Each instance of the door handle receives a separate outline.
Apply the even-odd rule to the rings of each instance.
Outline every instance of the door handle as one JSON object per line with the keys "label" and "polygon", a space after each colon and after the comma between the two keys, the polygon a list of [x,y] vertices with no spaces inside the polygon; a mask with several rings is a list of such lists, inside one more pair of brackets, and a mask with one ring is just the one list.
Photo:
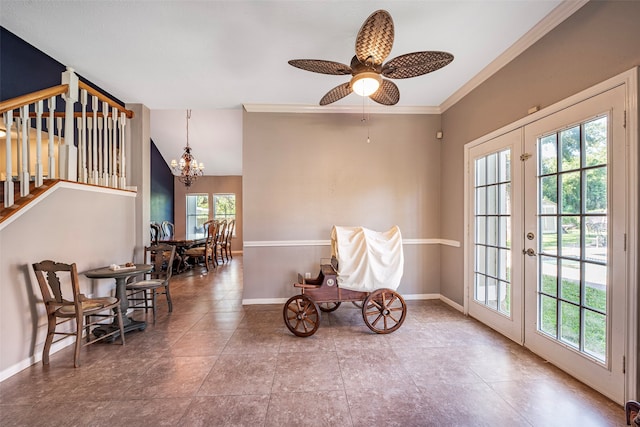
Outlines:
{"label": "door handle", "polygon": [[529,256],[536,256],[535,250],[532,248],[525,249],[522,250],[523,254],[525,254]]}

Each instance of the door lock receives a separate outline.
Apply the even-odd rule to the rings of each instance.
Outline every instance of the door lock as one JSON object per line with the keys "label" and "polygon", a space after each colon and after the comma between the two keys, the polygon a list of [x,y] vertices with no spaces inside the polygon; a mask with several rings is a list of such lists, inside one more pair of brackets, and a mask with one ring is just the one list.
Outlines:
{"label": "door lock", "polygon": [[523,254],[525,254],[529,256],[536,256],[535,250],[532,248],[525,249],[522,250]]}
{"label": "door lock", "polygon": [[526,236],[528,240],[533,240],[535,237],[534,233],[532,232],[528,232]]}

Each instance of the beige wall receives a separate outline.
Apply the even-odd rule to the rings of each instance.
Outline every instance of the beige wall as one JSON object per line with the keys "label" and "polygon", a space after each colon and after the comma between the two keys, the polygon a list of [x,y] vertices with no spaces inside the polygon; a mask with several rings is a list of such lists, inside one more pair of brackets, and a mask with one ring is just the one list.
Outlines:
{"label": "beige wall", "polygon": [[[463,241],[463,148],[465,144],[490,132],[526,116],[528,109],[533,106],[545,107],[640,64],[640,1],[597,1],[590,2],[460,101],[442,114],[442,123],[444,138],[442,149],[442,182],[440,203],[442,238]],[[463,248],[443,247],[441,253],[441,291],[443,295],[463,305]]]}
{"label": "beige wall", "polygon": [[[232,245],[232,251],[237,252],[242,251],[243,243],[243,176],[204,176],[197,179],[187,191],[186,187],[175,177],[174,181],[174,218],[175,232],[177,237],[186,236],[186,195],[190,193],[208,193],[211,198],[213,193],[232,193],[236,195],[236,237],[233,238]],[[213,218],[213,208],[212,199],[210,199],[210,218]]]}
{"label": "beige wall", "polygon": [[[330,256],[329,246],[304,246],[300,241],[329,240],[331,227],[335,225],[360,225],[379,230],[386,230],[395,224],[399,225],[405,239],[439,238],[439,211],[440,141],[434,137],[440,126],[439,115],[372,115],[370,123],[371,142],[367,144],[367,129],[358,114],[324,114],[244,113],[243,119],[244,255],[244,299],[283,298],[295,294],[292,285],[298,271],[316,273],[320,258]],[[398,291],[409,294],[439,293],[439,245],[419,245],[405,245],[405,275]],[[295,241],[291,246],[277,245],[278,241]],[[265,242],[271,242],[269,246],[257,247]]]}
{"label": "beige wall", "polygon": [[[114,263],[124,263],[132,260],[135,243],[135,193],[104,189],[78,184],[65,183],[57,186],[53,192],[36,200],[33,205],[19,212],[19,217],[10,223],[5,222],[0,229],[0,332],[2,347],[0,354],[0,381],[40,360],[46,332],[46,318],[39,288],[31,267],[32,263],[48,259],[68,263],[76,262],[79,272]],[[80,275],[81,290],[87,295],[108,295],[114,291],[113,280],[90,280]],[[70,345],[74,340],[67,340]],[[54,350],[61,345],[54,345]]]}

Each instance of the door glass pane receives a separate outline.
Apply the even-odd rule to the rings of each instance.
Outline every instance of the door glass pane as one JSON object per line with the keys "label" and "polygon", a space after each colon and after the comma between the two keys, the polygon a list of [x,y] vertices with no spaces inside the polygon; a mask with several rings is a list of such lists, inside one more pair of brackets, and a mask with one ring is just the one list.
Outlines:
{"label": "door glass pane", "polygon": [[576,126],[561,132],[559,137],[561,146],[561,170],[566,171],[578,169],[580,166],[580,126]]}
{"label": "door glass pane", "polygon": [[557,300],[553,298],[544,295],[540,295],[540,331],[544,332],[554,337],[558,336],[557,335]]}
{"label": "door glass pane", "polygon": [[539,284],[538,330],[605,363],[607,352],[607,315],[608,269],[607,265],[608,207],[608,142],[607,125],[608,117],[604,116],[539,139],[538,190],[539,197],[538,226],[541,237],[538,241]]}
{"label": "door glass pane", "polygon": [[561,232],[560,234],[561,240],[560,246],[562,255],[568,257],[580,257],[581,240],[581,216],[563,216],[561,219],[562,223]]}
{"label": "door glass pane", "polygon": [[589,166],[606,165],[607,161],[607,117],[601,117],[601,118],[585,123],[584,127],[585,131],[585,162],[584,166]]}
{"label": "door glass pane", "polygon": [[549,174],[553,174],[557,173],[557,136],[554,132],[554,134],[544,137],[540,139],[540,155],[541,173],[542,175]]}
{"label": "door glass pane", "polygon": [[560,304],[561,315],[560,326],[560,340],[574,347],[579,347],[580,339],[580,310],[579,306],[562,301]]}
{"label": "door glass pane", "polygon": [[580,172],[572,172],[568,173],[560,174],[560,184],[561,198],[562,214],[573,214],[580,213],[580,187],[581,181],[580,176]]}
{"label": "door glass pane", "polygon": [[511,211],[511,188],[510,179],[511,175],[510,150],[506,149],[475,160],[475,198],[474,202],[475,246],[474,299],[489,308],[509,316],[511,308],[511,227],[510,215]]}
{"label": "door glass pane", "polygon": [[586,213],[606,213],[607,207],[607,167],[605,166],[587,170],[586,172],[585,189],[584,200],[586,205],[585,210]]}

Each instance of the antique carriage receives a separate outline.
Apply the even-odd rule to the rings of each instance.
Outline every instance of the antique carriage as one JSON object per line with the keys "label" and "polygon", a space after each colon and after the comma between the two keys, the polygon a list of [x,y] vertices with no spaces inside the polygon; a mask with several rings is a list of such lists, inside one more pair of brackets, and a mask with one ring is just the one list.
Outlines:
{"label": "antique carriage", "polygon": [[332,257],[330,262],[321,263],[319,275],[314,279],[306,278],[299,274],[294,287],[300,289],[300,294],[291,297],[286,303],[283,309],[284,322],[289,330],[297,336],[306,337],[313,335],[319,327],[321,312],[332,312],[340,306],[342,302],[351,302],[361,308],[364,322],[374,332],[381,334],[391,333],[399,328],[405,320],[407,311],[404,299],[396,291],[402,276],[404,262],[400,229],[396,226],[385,232],[377,232],[361,227],[333,227],[331,235],[332,249]]}

